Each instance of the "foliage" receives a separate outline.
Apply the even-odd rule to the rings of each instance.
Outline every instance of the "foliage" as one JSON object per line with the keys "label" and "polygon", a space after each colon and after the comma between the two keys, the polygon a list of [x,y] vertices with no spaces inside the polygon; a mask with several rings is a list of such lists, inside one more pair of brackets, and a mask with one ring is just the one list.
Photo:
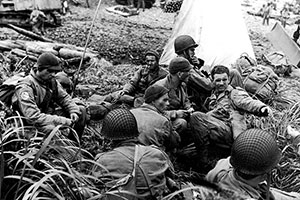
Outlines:
{"label": "foliage", "polygon": [[278,166],[272,172],[272,186],[282,190],[290,192],[292,191],[296,192],[300,192],[299,176],[300,174],[300,156],[298,153],[298,149],[297,144],[293,144],[293,138],[288,135],[287,128],[290,124],[299,129],[300,125],[300,102],[295,103],[291,103],[289,107],[284,110],[279,111],[275,106],[273,116],[265,118],[260,118],[253,115],[248,115],[247,118],[248,124],[252,127],[264,129],[269,131],[274,134],[277,138],[278,143],[283,155],[280,161]]}
{"label": "foliage", "polygon": [[64,127],[57,126],[50,134],[46,136],[42,133],[38,132],[35,128],[23,126],[21,117],[16,116],[6,119],[1,119],[1,138],[0,149],[1,147],[0,168],[1,198],[6,199],[37,199],[41,198],[46,199],[85,199],[92,196],[101,194],[101,191],[94,185],[100,183],[92,174],[93,170],[98,164],[94,161],[94,157],[87,151],[82,149],[75,142],[71,141],[64,136],[62,131]]}

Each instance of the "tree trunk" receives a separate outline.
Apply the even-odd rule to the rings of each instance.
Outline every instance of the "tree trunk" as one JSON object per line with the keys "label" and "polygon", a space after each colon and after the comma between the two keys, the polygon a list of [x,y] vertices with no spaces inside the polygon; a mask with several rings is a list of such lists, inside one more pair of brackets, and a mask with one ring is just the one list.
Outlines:
{"label": "tree trunk", "polygon": [[8,27],[14,30],[19,33],[31,38],[35,40],[37,40],[47,42],[53,42],[52,40],[47,38],[43,36],[41,36],[32,32],[19,27],[15,26],[11,24],[7,24],[7,28]]}

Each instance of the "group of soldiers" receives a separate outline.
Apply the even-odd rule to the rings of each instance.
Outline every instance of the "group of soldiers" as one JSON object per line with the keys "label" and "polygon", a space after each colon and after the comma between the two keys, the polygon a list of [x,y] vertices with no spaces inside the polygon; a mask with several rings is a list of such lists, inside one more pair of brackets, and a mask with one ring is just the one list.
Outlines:
{"label": "group of soldiers", "polygon": [[[96,161],[106,168],[97,168],[93,174],[111,188],[118,186],[123,182],[123,188],[132,183],[137,196],[143,199],[154,198],[160,199],[167,191],[171,192],[179,189],[177,184],[173,181],[176,176],[172,163],[169,156],[176,154],[177,150],[190,143],[195,143],[197,154],[195,159],[190,161],[194,170],[203,174],[207,173],[206,179],[238,192],[250,198],[259,199],[300,199],[299,193],[288,193],[269,188],[270,172],[278,163],[281,155],[274,136],[263,130],[248,128],[244,117],[245,113],[252,113],[259,116],[265,116],[272,115],[272,110],[265,104],[259,100],[253,99],[243,88],[242,78],[238,71],[222,65],[214,66],[210,72],[201,69],[205,62],[195,56],[195,49],[198,45],[190,35],[181,35],[175,39],[174,48],[178,56],[172,59],[167,69],[162,68],[159,64],[159,54],[152,50],[145,53],[146,66],[136,71],[132,79],[120,90],[106,96],[104,100],[113,103],[126,103],[132,109],[122,108],[113,109],[104,117],[101,133],[103,137],[111,141],[112,150],[96,155]],[[43,53],[38,59],[30,74],[18,83],[13,99],[14,108],[26,119],[26,123],[34,126],[43,133],[48,134],[58,125],[73,127],[80,139],[84,133],[84,127],[87,120],[86,107],[81,103],[74,101],[65,89],[58,75],[62,68],[58,58],[50,53]],[[231,149],[231,156],[218,162],[216,166],[210,166],[208,162],[209,148],[212,144],[225,148]],[[76,141],[75,137],[70,133],[69,138]],[[127,176],[132,177],[124,181]],[[58,105],[62,109],[56,109]]]}

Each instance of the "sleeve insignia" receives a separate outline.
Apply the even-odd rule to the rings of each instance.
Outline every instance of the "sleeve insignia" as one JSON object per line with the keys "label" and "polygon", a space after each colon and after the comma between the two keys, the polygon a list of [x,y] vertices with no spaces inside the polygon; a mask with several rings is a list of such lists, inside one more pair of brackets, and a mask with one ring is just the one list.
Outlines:
{"label": "sleeve insignia", "polygon": [[29,100],[30,97],[28,92],[22,92],[20,96],[22,100]]}

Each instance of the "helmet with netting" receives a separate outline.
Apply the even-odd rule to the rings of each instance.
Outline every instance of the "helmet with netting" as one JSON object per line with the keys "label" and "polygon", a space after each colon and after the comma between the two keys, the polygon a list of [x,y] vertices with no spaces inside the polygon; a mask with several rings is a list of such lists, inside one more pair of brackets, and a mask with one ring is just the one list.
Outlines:
{"label": "helmet with netting", "polygon": [[181,35],[176,38],[174,43],[175,53],[177,53],[177,54],[190,48],[194,47],[194,48],[198,46],[192,37],[188,35]]}
{"label": "helmet with netting", "polygon": [[115,140],[119,140],[130,139],[138,136],[139,134],[137,126],[137,122],[134,116],[129,110],[125,109],[115,109],[111,111],[110,111],[105,117],[103,121],[102,131],[101,131],[103,136],[108,139]]}
{"label": "helmet with netting", "polygon": [[275,138],[269,133],[263,130],[259,129],[249,129],[239,135],[234,142],[232,147],[231,154],[230,162],[235,169],[240,172],[249,175],[261,175],[267,173],[273,169],[278,163],[281,156],[281,153],[277,145]]}

